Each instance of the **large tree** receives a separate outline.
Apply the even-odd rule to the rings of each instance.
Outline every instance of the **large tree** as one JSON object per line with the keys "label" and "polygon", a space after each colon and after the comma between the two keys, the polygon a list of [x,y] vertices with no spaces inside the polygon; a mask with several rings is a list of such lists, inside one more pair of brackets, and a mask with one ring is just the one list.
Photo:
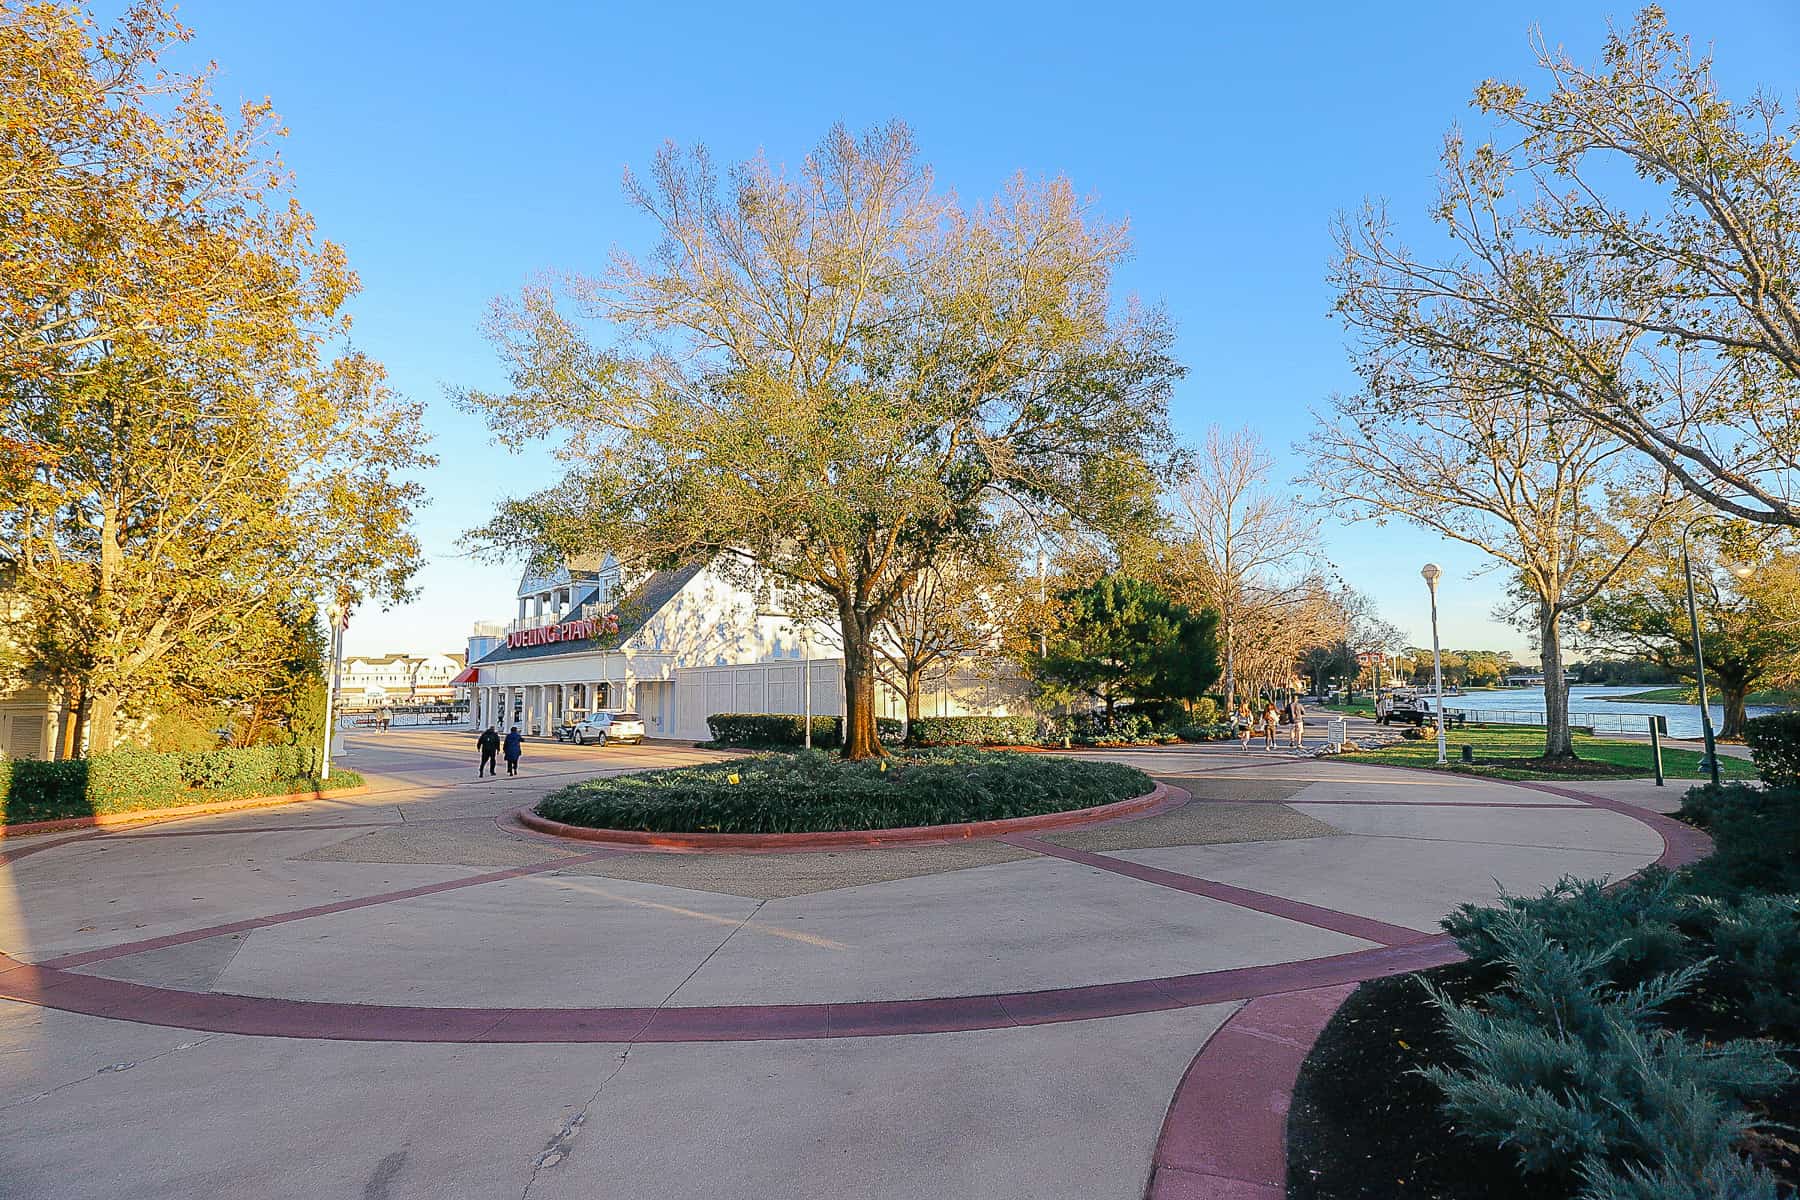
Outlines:
{"label": "large tree", "polygon": [[[882,754],[874,723],[877,627],[946,548],[990,539],[1009,510],[1045,525],[1125,525],[1152,502],[1150,462],[1164,453],[1167,393],[1179,370],[1168,355],[1170,332],[1159,314],[1112,304],[1111,273],[1129,249],[1124,227],[1098,221],[1065,181],[1015,181],[993,202],[965,209],[934,189],[906,127],[897,122],[857,136],[835,127],[793,175],[757,158],[720,177],[706,151],[663,149],[647,181],[627,174],[627,193],[662,235],[648,258],[620,254],[599,279],[573,277],[496,304],[489,330],[508,367],[509,390],[460,392],[508,444],[546,436],[569,469],[559,485],[506,503],[475,541],[550,557],[602,547],[643,567],[702,557],[827,598],[843,637],[849,758]],[[600,320],[619,340],[598,342],[586,319]]]}
{"label": "large tree", "polygon": [[1353,518],[1403,521],[1482,550],[1506,568],[1536,636],[1545,678],[1546,758],[1574,757],[1562,655],[1563,616],[1582,608],[1631,564],[1677,502],[1666,480],[1631,470],[1622,445],[1599,426],[1564,418],[1532,392],[1397,379],[1375,369],[1369,393],[1336,398],[1307,442],[1310,481]]}
{"label": "large tree", "polygon": [[1736,105],[1720,94],[1707,57],[1696,57],[1653,4],[1628,29],[1607,36],[1599,66],[1583,66],[1539,38],[1535,47],[1546,90],[1491,79],[1476,90],[1473,104],[1496,123],[1491,138],[1471,147],[1458,131],[1447,138],[1433,218],[1449,247],[1443,256],[1413,251],[1378,205],[1339,223],[1338,309],[1367,340],[1369,363],[1394,376],[1416,379],[1442,375],[1445,362],[1485,364],[1485,375],[1501,392],[1527,386],[1546,403],[1610,433],[1650,458],[1705,503],[1743,520],[1782,526],[1800,520],[1800,162],[1794,151],[1797,133],[1773,91]]}
{"label": "large tree", "polygon": [[1089,584],[1058,593],[1059,624],[1045,655],[1033,663],[1033,673],[1041,683],[1099,701],[1110,717],[1119,701],[1187,701],[1201,698],[1219,677],[1216,630],[1218,615],[1209,610],[1192,612],[1149,583],[1123,576],[1107,575]]}
{"label": "large tree", "polygon": [[[1749,536],[1741,529],[1696,539],[1693,565],[1696,608],[1707,675],[1724,710],[1719,736],[1732,739],[1742,735],[1748,695],[1757,689],[1789,686],[1800,680],[1800,554]],[[1686,582],[1678,545],[1664,543],[1645,565],[1598,598],[1586,611],[1593,636],[1606,647],[1648,659],[1690,679],[1695,677],[1692,630],[1686,603]]]}
{"label": "large tree", "polygon": [[343,306],[357,285],[338,247],[318,241],[267,141],[280,130],[266,104],[249,105],[233,118],[211,101],[208,75],[174,75],[161,59],[186,34],[154,4],[138,4],[110,34],[59,6],[0,7],[0,387],[7,398],[0,432],[0,551],[25,611],[18,624],[29,671],[65,689],[95,751],[110,747],[126,704],[201,678],[222,645],[244,647],[246,633],[328,591],[390,599],[403,594],[418,551],[406,524],[420,490],[401,473],[425,463],[417,411],[389,394],[379,365],[349,347]]}

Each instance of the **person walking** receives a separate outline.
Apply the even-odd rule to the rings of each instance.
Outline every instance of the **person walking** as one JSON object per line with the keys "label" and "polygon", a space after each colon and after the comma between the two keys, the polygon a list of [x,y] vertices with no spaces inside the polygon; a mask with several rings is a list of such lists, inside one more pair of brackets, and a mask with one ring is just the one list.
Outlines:
{"label": "person walking", "polygon": [[1280,718],[1279,711],[1272,698],[1264,697],[1261,702],[1260,724],[1265,738],[1265,748],[1271,750],[1275,748],[1277,728]]}
{"label": "person walking", "polygon": [[480,763],[478,767],[478,778],[484,774],[497,775],[496,757],[501,747],[501,738],[494,726],[490,724],[483,733],[479,735],[477,744],[480,755]]}
{"label": "person walking", "polygon": [[1247,698],[1240,702],[1235,715],[1235,720],[1241,739],[1241,745],[1243,750],[1247,751],[1254,731],[1255,720],[1250,703]]}
{"label": "person walking", "polygon": [[519,760],[522,754],[522,737],[517,726],[513,726],[504,739],[503,748],[503,753],[508,769],[509,776],[517,776]]}
{"label": "person walking", "polygon": [[1290,729],[1290,749],[1303,749],[1305,718],[1305,708],[1297,691],[1289,699],[1285,713]]}

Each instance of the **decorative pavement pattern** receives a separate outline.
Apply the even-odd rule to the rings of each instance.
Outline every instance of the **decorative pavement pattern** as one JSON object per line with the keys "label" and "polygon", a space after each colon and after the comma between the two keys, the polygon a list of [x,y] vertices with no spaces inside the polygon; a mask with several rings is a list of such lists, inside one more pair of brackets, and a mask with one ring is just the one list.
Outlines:
{"label": "decorative pavement pattern", "polygon": [[9,1127],[0,1155],[6,1197],[774,1197],[1136,1197],[1270,1200],[1281,1195],[1281,1125],[1294,1072],[1322,1022],[1357,980],[1453,959],[1436,922],[1457,903],[1542,887],[1565,875],[1617,877],[1703,852],[1703,838],[1655,813],[1648,785],[1591,792],[1441,777],[1220,745],[1116,753],[1168,786],[1169,803],[1110,823],[947,844],[823,851],[682,853],[601,848],[520,829],[509,815],[550,788],[589,775],[717,758],[689,747],[529,747],[521,778],[469,780],[473,746],[464,735],[398,730],[353,738],[352,760],[372,787],[355,798],[0,843],[0,1105]]}

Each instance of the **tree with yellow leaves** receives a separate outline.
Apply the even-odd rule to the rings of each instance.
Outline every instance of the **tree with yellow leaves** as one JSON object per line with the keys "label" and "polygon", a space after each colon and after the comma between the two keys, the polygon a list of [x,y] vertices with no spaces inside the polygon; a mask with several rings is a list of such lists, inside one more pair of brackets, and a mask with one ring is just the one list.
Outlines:
{"label": "tree with yellow leaves", "polygon": [[178,678],[192,682],[222,647],[243,647],[245,631],[326,591],[386,600],[402,596],[418,555],[407,521],[421,490],[404,473],[424,463],[417,410],[392,396],[379,365],[348,346],[344,304],[358,284],[338,246],[318,240],[268,142],[283,132],[267,102],[246,105],[233,117],[212,101],[209,73],[185,76],[163,70],[160,58],[188,35],[157,2],[135,3],[109,32],[64,6],[0,3],[0,384],[7,402],[0,428],[0,556],[26,609],[18,638],[30,670],[76,694],[92,751],[112,746],[121,714]]}

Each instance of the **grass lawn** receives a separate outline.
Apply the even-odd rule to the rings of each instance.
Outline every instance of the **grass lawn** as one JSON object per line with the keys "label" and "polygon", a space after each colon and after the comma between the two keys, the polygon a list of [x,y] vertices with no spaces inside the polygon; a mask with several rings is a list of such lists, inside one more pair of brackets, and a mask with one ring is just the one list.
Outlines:
{"label": "grass lawn", "polygon": [[[1579,762],[1552,769],[1527,761],[1541,755],[1544,735],[1541,727],[1475,726],[1447,731],[1448,771],[1500,778],[1530,780],[1652,777],[1652,751],[1650,743],[1601,738],[1577,733],[1573,739]],[[1434,738],[1423,741],[1403,741],[1378,750],[1355,751],[1345,756],[1350,760],[1436,769],[1436,742]],[[1663,757],[1665,774],[1672,779],[1700,779],[1699,751],[1664,748]],[[1750,761],[1721,756],[1721,775],[1727,779],[1754,779],[1757,773]],[[1460,762],[1462,746],[1474,748],[1476,762],[1472,765]]]}
{"label": "grass lawn", "polygon": [[1360,716],[1373,719],[1374,715],[1373,701],[1368,699],[1361,699],[1351,702],[1332,701],[1319,705],[1309,703],[1308,708],[1318,708],[1337,713]]}

